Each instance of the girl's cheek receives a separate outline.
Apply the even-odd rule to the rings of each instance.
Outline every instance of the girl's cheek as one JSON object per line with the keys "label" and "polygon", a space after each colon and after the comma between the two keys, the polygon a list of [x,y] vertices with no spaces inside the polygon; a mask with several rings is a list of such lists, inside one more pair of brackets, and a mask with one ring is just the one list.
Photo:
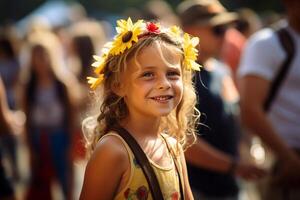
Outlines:
{"label": "girl's cheek", "polygon": [[183,90],[183,82],[181,78],[180,81],[179,79],[176,83],[176,86],[182,90]]}
{"label": "girl's cheek", "polygon": [[183,95],[183,85],[182,81],[178,81],[175,86],[176,87],[175,91],[176,90],[177,95],[182,97]]}

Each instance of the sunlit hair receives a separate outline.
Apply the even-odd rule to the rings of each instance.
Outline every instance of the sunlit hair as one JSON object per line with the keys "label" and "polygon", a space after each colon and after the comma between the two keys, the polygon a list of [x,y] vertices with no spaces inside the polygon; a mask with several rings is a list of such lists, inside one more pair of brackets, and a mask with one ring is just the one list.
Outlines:
{"label": "sunlit hair", "polygon": [[[112,89],[114,85],[122,84],[120,81],[121,76],[130,66],[126,65],[131,58],[136,59],[140,52],[144,49],[158,41],[161,45],[165,44],[177,47],[183,56],[183,51],[180,45],[171,39],[171,37],[164,33],[160,33],[158,34],[150,34],[141,39],[130,48],[120,55],[113,56],[109,56],[104,72],[105,76],[105,81],[95,92],[100,96],[95,100],[96,104],[100,103],[100,110],[92,116],[87,118],[83,122],[83,130],[86,141],[86,146],[89,152],[93,151],[97,142],[104,134],[108,133],[113,126],[123,120],[128,116],[128,110],[123,98],[114,93]],[[199,114],[195,107],[196,101],[196,97],[192,81],[192,73],[190,70],[186,70],[182,63],[181,67],[183,83],[183,96],[181,101],[175,110],[161,120],[160,129],[178,140],[183,147],[186,147],[196,140],[194,127]]]}

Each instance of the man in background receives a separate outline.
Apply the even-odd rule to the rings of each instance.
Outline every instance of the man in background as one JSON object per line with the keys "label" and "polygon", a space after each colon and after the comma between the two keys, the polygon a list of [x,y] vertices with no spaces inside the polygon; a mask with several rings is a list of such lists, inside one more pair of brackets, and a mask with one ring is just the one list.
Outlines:
{"label": "man in background", "polygon": [[[269,146],[273,151],[278,161],[274,166],[274,170],[272,175],[268,184],[269,191],[263,199],[300,199],[300,125],[299,121],[300,117],[300,87],[300,13],[298,8],[300,7],[300,1],[294,0],[283,0],[286,9],[287,19],[281,26],[291,38],[291,43],[294,47],[292,53],[293,55],[288,65],[282,66],[288,54],[284,49],[275,30],[269,28],[259,31],[250,38],[243,54],[239,70],[241,94],[241,111],[243,120],[250,130],[261,138],[263,142]],[[281,70],[283,66],[287,70],[285,74]],[[268,98],[268,107],[264,106]],[[273,91],[273,98],[270,98],[271,92]],[[278,88],[274,90],[270,88]]]}
{"label": "man in background", "polygon": [[188,0],[181,3],[178,7],[178,12],[183,30],[192,35],[200,38],[200,45],[198,46],[199,54],[197,62],[203,66],[200,72],[195,72],[194,78],[198,102],[197,108],[201,112],[200,125],[197,127],[199,135],[196,143],[186,151],[186,157],[188,164],[189,179],[195,199],[212,200],[233,200],[238,199],[238,195],[239,189],[237,184],[235,174],[247,179],[254,179],[263,175],[263,171],[248,163],[239,159],[239,140],[241,136],[241,131],[238,116],[239,112],[238,105],[239,96],[232,79],[230,69],[223,63],[218,58],[224,42],[224,36],[228,27],[236,18],[236,14],[227,12],[225,8],[216,0]]}

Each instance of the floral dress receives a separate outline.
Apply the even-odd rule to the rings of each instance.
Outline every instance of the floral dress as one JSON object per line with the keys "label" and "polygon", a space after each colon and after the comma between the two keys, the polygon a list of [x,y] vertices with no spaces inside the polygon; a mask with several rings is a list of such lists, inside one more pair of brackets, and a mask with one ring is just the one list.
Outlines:
{"label": "floral dress", "polygon": [[[118,137],[126,148],[127,152],[129,156],[130,162],[131,167],[129,180],[123,190],[118,193],[114,199],[117,200],[153,200],[148,184],[141,167],[136,161],[135,157],[133,153],[128,145],[118,134],[113,133],[109,133],[104,136],[101,139],[106,136],[111,135]],[[151,165],[157,177],[163,196],[165,200],[179,200],[180,198],[179,180],[175,165],[172,159],[172,165],[167,167],[163,167],[158,165],[149,159]],[[180,163],[178,163],[180,173],[182,171]],[[182,175],[179,176],[182,177]]]}

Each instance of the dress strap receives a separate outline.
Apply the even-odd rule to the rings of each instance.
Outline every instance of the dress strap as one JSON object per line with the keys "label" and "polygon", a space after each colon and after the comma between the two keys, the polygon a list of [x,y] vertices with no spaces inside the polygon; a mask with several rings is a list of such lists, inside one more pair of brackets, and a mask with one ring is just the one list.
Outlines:
{"label": "dress strap", "polygon": [[182,181],[183,181],[183,177],[181,175],[180,170],[179,163],[177,157],[174,152],[172,147],[169,144],[167,140],[163,134],[161,134],[162,137],[165,142],[169,152],[171,154],[173,161],[175,165],[176,170],[178,175],[179,182],[180,194],[181,199],[184,200],[184,195]]}
{"label": "dress strap", "polygon": [[127,130],[120,126],[115,127],[111,128],[112,131],[114,131],[120,135],[126,142],[129,146],[135,157],[137,161],[141,167],[144,174],[147,180],[152,196],[154,200],[162,200],[164,199],[162,193],[158,180],[154,171],[150,164],[150,163],[147,157],[142,149],[137,142]]}

